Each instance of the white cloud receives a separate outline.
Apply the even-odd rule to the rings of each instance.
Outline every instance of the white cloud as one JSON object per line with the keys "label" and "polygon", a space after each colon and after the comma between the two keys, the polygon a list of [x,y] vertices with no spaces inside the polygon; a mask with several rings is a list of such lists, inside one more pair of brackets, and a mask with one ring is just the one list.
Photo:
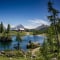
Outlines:
{"label": "white cloud", "polygon": [[48,21],[40,19],[34,19],[32,20],[28,20],[28,25],[24,27],[31,29],[33,28],[37,28],[35,27],[39,26],[43,25],[41,24],[48,25],[50,24]]}
{"label": "white cloud", "polygon": [[29,22],[31,22],[33,24],[39,24],[42,25],[40,24],[50,25],[47,23],[49,22],[41,19],[36,19],[34,20],[29,20]]}
{"label": "white cloud", "polygon": [[[36,26],[41,26],[42,24],[46,25],[50,25],[50,22],[46,20],[38,19],[31,19],[30,21],[29,19],[26,23],[26,25],[24,25],[24,27],[30,29],[38,27]],[[14,27],[17,25],[11,25],[10,23],[12,29]],[[7,29],[7,24],[5,24],[4,25]]]}
{"label": "white cloud", "polygon": [[4,27],[7,28],[7,24],[4,24]]}
{"label": "white cloud", "polygon": [[[8,24],[4,24],[4,28],[5,26],[7,29]],[[10,25],[12,29],[14,27],[16,27],[14,25]]]}
{"label": "white cloud", "polygon": [[23,27],[30,29],[34,28],[36,27],[32,25],[28,25]]}

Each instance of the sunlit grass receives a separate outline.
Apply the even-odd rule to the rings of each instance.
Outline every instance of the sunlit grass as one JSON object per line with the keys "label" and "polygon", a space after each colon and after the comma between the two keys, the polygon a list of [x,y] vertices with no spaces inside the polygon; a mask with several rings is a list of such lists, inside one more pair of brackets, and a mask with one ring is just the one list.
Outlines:
{"label": "sunlit grass", "polygon": [[21,57],[16,57],[12,58],[12,57],[0,56],[0,60],[25,60],[25,58]]}

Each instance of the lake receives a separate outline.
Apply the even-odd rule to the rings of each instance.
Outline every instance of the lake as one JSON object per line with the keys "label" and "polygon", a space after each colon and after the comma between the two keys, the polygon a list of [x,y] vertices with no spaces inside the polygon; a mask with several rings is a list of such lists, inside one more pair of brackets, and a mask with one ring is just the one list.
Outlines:
{"label": "lake", "polygon": [[[44,36],[36,35],[32,36],[34,35],[27,35],[22,37],[22,42],[20,43],[21,47],[21,50],[22,48],[25,52],[27,50],[26,46],[29,42],[31,39],[32,42],[36,42],[40,43],[40,46],[42,44],[44,40]],[[12,42],[6,43],[8,42],[4,43],[1,43],[0,41],[0,50],[14,50],[14,46],[16,46],[18,42],[16,40],[16,36],[12,36]]]}

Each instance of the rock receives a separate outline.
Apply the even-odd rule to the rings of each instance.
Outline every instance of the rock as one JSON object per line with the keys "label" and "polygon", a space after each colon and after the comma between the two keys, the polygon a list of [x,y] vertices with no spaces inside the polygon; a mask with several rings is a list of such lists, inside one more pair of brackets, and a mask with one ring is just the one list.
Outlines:
{"label": "rock", "polygon": [[5,54],[5,52],[3,51],[1,51],[1,54]]}
{"label": "rock", "polygon": [[32,55],[32,58],[35,58],[36,56],[37,55]]}
{"label": "rock", "polygon": [[3,56],[3,53],[2,55],[0,51],[0,56]]}
{"label": "rock", "polygon": [[6,54],[7,57],[13,57],[15,55],[13,54]]}
{"label": "rock", "polygon": [[0,55],[1,57],[1,53],[0,51]]}
{"label": "rock", "polygon": [[11,56],[9,59],[12,60]]}
{"label": "rock", "polygon": [[57,60],[57,58],[52,58],[52,60]]}

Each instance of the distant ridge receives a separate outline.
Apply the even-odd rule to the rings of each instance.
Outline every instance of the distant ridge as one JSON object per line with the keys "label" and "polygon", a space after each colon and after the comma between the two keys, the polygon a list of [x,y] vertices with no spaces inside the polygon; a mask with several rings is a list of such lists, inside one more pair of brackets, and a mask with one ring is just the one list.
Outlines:
{"label": "distant ridge", "polygon": [[46,25],[43,24],[43,25],[36,27],[35,30],[41,30],[46,29],[50,26]]}
{"label": "distant ridge", "polygon": [[11,28],[11,30],[15,30],[22,29],[30,31],[33,30],[46,30],[49,26],[48,25],[44,25],[44,24],[33,29],[30,29],[26,28],[21,24],[18,25],[13,28]]}
{"label": "distant ridge", "polygon": [[13,30],[24,29],[24,26],[21,24],[20,24],[15,27],[10,29]]}

